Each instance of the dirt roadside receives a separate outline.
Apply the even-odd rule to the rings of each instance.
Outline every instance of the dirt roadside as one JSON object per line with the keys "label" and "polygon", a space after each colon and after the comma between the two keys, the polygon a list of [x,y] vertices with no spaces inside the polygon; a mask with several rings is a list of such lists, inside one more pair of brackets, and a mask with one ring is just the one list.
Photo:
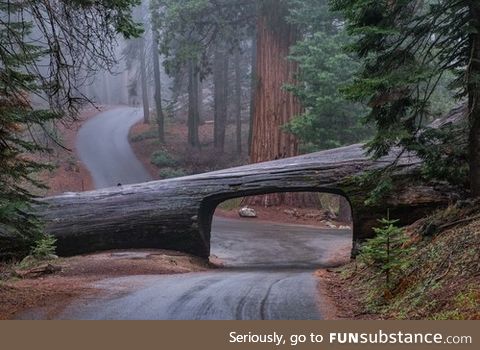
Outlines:
{"label": "dirt roadside", "polygon": [[218,207],[215,212],[216,216],[233,219],[250,220],[256,220],[280,223],[287,224],[315,226],[321,228],[336,228],[349,229],[351,224],[341,222],[329,217],[329,212],[321,209],[309,209],[291,208],[287,206],[268,207],[252,206],[248,206],[255,210],[257,217],[255,218],[240,218],[238,212],[240,208],[235,208],[230,210],[226,210]]}
{"label": "dirt roadside", "polygon": [[178,274],[192,272],[204,271],[212,267],[208,262],[202,259],[181,253],[163,250],[131,250],[127,251],[113,251],[68,258],[63,258],[48,262],[57,268],[61,268],[60,272],[49,275],[44,275],[38,278],[19,278],[21,271],[17,270],[18,265],[0,265],[0,275],[6,279],[2,282],[0,279],[0,320],[12,319],[24,310],[35,308],[48,308],[48,313],[51,317],[57,312],[63,309],[71,300],[99,293],[98,289],[94,288],[93,283],[106,278],[140,275]]}

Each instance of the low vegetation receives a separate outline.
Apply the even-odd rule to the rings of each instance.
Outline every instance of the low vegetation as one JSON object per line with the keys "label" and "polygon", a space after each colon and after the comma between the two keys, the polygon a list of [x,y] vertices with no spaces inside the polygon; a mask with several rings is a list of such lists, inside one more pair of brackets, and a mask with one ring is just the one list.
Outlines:
{"label": "low vegetation", "polygon": [[151,163],[158,167],[173,167],[177,165],[177,161],[167,152],[163,150],[161,150],[154,152],[151,156]]}
{"label": "low vegetation", "polygon": [[461,202],[421,220],[409,227],[405,232],[407,239],[394,249],[402,249],[409,254],[403,254],[401,262],[396,265],[397,271],[395,277],[391,279],[387,290],[385,286],[385,266],[389,266],[387,261],[380,270],[377,264],[372,264],[370,260],[360,258],[337,271],[335,279],[347,290],[351,300],[359,300],[353,308],[356,318],[421,319],[480,319],[480,269],[479,258],[480,236],[480,205]]}

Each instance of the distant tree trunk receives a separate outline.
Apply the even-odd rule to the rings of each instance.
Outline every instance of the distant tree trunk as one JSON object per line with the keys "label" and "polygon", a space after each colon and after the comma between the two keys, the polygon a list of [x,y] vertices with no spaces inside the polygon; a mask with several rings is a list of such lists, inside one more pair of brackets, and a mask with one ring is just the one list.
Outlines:
{"label": "distant tree trunk", "polygon": [[470,125],[469,144],[470,189],[473,197],[480,197],[480,78],[480,2],[471,0],[473,1],[469,1],[470,16],[475,19],[476,27],[470,36],[471,54],[470,61],[468,67],[468,84],[467,88],[468,92],[469,116]]}
{"label": "distant tree trunk", "polygon": [[153,34],[152,57],[153,61],[154,73],[155,97],[156,113],[156,118],[158,126],[158,138],[160,143],[165,143],[164,120],[164,115],[162,105],[161,79],[159,51],[159,40],[158,35],[155,30]]}
{"label": "distant tree trunk", "polygon": [[144,39],[139,39],[141,40],[140,51],[140,65],[141,75],[142,97],[143,101],[144,119],[144,123],[149,125],[150,121],[150,115],[149,117],[150,112],[148,92],[147,75],[146,71],[145,50],[145,43]]}
{"label": "distant tree trunk", "polygon": [[190,147],[195,148],[200,148],[199,135],[198,131],[199,125],[199,98],[198,94],[199,90],[198,86],[199,84],[199,75],[198,68],[195,61],[191,59],[188,64],[188,73],[189,77],[188,96],[189,100],[188,117],[188,143]]}
{"label": "distant tree trunk", "polygon": [[216,48],[214,55],[214,73],[213,71],[214,79],[214,148],[219,154],[224,152],[227,117],[228,81],[228,56],[224,43],[219,43]]}
{"label": "distant tree trunk", "polygon": [[[284,85],[295,81],[295,77],[298,67],[296,63],[287,59],[290,47],[295,44],[299,37],[299,31],[297,27],[286,20],[288,10],[286,6],[276,0],[263,0],[263,6],[258,15],[256,30],[256,79],[251,151],[249,156],[252,163],[285,158],[298,155],[298,147],[296,137],[283,131],[283,126],[295,116],[301,114],[302,108],[299,100],[291,93],[284,90]],[[271,195],[252,197],[246,201],[249,205],[275,206],[284,205],[295,207],[315,207],[319,205],[319,200],[316,194],[307,193],[285,194],[277,193]]]}
{"label": "distant tree trunk", "polygon": [[[171,103],[172,105],[172,116],[173,118],[177,118],[177,111],[178,111],[177,107],[179,95],[183,88],[182,84],[184,80],[185,76],[185,74],[184,69],[180,69],[180,70],[176,72],[173,78],[172,99]],[[188,77],[186,80],[188,81]]]}
{"label": "distant tree trunk", "polygon": [[242,106],[242,95],[241,78],[242,80],[241,71],[241,53],[240,48],[236,48],[234,56],[235,70],[235,90],[234,94],[235,106],[236,135],[236,152],[240,155],[242,152],[242,122],[241,118]]}
{"label": "distant tree trunk", "polygon": [[203,92],[203,80],[202,80],[199,75],[198,80],[198,108],[199,122],[202,126],[204,123],[204,121],[205,117],[203,111],[203,101],[204,97]]}

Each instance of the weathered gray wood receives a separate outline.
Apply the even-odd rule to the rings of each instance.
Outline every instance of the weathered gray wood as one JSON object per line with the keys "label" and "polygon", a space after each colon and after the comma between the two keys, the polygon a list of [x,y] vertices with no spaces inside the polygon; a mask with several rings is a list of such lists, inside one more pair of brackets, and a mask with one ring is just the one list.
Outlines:
{"label": "weathered gray wood", "polygon": [[396,157],[396,153],[375,162],[366,157],[361,144],[302,156],[246,166],[176,179],[139,184],[83,193],[72,193],[45,199],[38,210],[47,223],[47,231],[58,238],[58,254],[70,255],[108,249],[131,248],[161,248],[178,250],[204,257],[209,256],[211,219],[216,206],[223,201],[230,198],[284,191],[318,191],[345,195],[353,205],[354,241],[358,242],[372,235],[372,227],[378,218],[385,216],[387,207],[390,209],[392,217],[398,217],[405,223],[412,222],[433,208],[447,204],[452,198],[452,190],[442,186],[415,185],[415,174],[421,162],[415,157],[407,155],[402,156],[395,170],[400,182],[407,181],[409,185],[406,192],[399,188],[381,208],[368,208],[363,204],[366,194],[351,184],[351,178],[365,171],[385,166]]}

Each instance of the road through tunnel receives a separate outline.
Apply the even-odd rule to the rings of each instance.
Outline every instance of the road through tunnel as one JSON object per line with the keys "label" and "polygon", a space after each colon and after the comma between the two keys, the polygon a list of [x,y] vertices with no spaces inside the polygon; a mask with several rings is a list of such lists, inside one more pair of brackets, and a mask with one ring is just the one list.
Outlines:
{"label": "road through tunnel", "polygon": [[202,235],[209,246],[210,260],[225,267],[246,268],[266,267],[273,268],[312,268],[337,266],[349,260],[353,244],[353,224],[350,204],[347,198],[338,191],[325,191],[305,188],[294,192],[290,189],[265,191],[258,191],[237,193],[236,196],[221,194],[207,198],[202,203],[199,213],[199,224]]}

